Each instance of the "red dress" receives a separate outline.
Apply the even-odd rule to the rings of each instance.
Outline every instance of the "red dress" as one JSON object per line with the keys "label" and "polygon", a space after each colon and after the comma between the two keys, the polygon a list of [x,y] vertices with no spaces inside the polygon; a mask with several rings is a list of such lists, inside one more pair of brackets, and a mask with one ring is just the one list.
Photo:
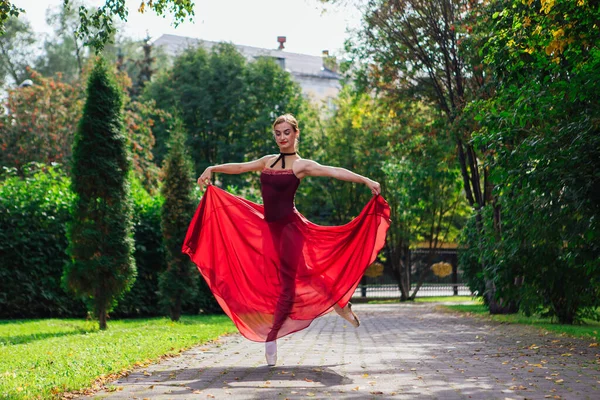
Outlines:
{"label": "red dress", "polygon": [[294,205],[294,197],[300,181],[291,170],[265,169],[261,174],[261,186],[264,205],[257,204],[231,194],[212,185],[208,187],[189,226],[182,250],[197,266],[223,310],[233,321],[243,336],[254,341],[270,341],[308,327],[314,319],[331,311],[334,304],[344,307],[352,297],[366,268],[372,263],[384,245],[389,222],[390,211],[387,202],[379,195],[372,198],[357,217],[347,224],[339,226],[322,226],[311,223],[297,211]]}

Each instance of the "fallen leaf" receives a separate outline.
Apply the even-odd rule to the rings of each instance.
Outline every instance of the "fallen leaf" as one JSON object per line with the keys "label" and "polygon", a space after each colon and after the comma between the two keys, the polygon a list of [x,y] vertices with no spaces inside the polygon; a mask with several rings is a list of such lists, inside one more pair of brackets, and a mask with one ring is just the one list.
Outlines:
{"label": "fallen leaf", "polygon": [[592,343],[588,346],[591,347],[597,347],[600,345],[597,343]]}
{"label": "fallen leaf", "polygon": [[554,381],[556,382],[554,383],[560,384],[564,382],[564,380],[563,379],[559,379]]}

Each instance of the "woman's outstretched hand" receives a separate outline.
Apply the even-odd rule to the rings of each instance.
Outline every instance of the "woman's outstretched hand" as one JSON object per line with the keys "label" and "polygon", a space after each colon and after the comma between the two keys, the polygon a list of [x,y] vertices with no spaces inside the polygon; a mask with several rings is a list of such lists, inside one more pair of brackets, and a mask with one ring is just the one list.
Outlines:
{"label": "woman's outstretched hand", "polygon": [[203,191],[208,185],[212,185],[211,179],[212,173],[210,166],[209,168],[208,166],[198,179],[197,182]]}
{"label": "woman's outstretched hand", "polygon": [[367,179],[365,184],[367,185],[367,186],[371,191],[373,195],[379,195],[381,191],[381,188],[379,183],[368,178]]}

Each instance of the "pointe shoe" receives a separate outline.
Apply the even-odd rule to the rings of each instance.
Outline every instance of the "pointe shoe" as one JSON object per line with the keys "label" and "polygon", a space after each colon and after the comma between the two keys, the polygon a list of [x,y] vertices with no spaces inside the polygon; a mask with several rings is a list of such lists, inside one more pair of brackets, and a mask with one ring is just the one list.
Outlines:
{"label": "pointe shoe", "polygon": [[347,320],[350,324],[356,328],[360,327],[360,321],[357,316],[352,310],[352,303],[348,302],[346,307],[344,307],[343,312],[344,313],[340,314],[343,318]]}
{"label": "pointe shoe", "polygon": [[265,353],[267,364],[267,365],[271,366],[275,366],[276,365],[277,357],[277,345],[276,341],[265,342]]}

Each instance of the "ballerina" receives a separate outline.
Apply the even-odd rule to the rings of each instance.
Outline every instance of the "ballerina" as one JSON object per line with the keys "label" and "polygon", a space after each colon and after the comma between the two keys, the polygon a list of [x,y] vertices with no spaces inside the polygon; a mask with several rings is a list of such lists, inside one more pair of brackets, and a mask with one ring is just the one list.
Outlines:
{"label": "ballerina", "polygon": [[[305,328],[316,318],[334,310],[354,327],[361,325],[349,302],[365,270],[375,259],[385,242],[385,237],[389,224],[390,208],[380,194],[380,183],[343,168],[322,165],[314,161],[301,158],[296,151],[300,132],[297,121],[291,114],[283,114],[273,122],[273,135],[281,153],[267,156],[250,162],[221,164],[208,167],[198,179],[198,184],[206,190],[188,229],[182,251],[188,254],[203,276],[216,299],[244,337],[254,341],[265,342],[265,354],[268,365],[275,366],[277,358],[276,339]],[[321,176],[365,184],[374,196],[351,223],[340,226],[320,226],[310,222],[296,210],[294,203],[295,193],[302,179],[308,176]],[[212,173],[240,174],[252,171],[260,171],[261,190],[264,204],[259,205],[212,186]]]}

